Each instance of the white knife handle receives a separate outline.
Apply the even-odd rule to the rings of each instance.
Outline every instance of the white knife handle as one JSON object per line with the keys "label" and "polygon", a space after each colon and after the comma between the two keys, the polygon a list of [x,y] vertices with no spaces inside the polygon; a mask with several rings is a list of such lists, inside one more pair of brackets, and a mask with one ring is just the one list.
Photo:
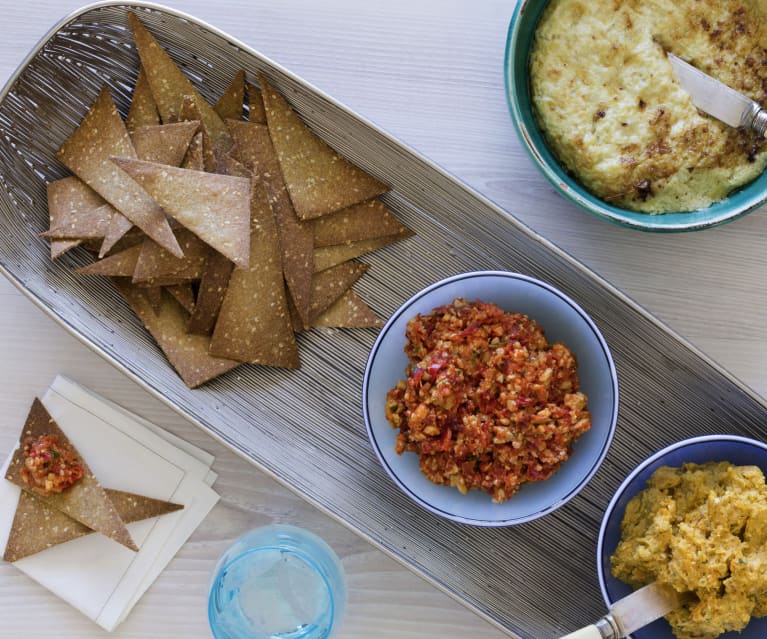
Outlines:
{"label": "white knife handle", "polygon": [[596,625],[591,625],[564,636],[560,639],[604,639],[602,634]]}

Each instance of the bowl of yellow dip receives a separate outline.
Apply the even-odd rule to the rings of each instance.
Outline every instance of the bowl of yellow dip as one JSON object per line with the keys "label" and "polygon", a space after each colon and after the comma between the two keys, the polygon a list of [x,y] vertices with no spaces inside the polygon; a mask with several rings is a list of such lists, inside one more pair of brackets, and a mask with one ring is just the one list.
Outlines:
{"label": "bowl of yellow dip", "polygon": [[578,0],[521,0],[516,6],[508,32],[505,63],[506,92],[511,116],[524,147],[540,170],[563,196],[601,219],[644,231],[691,231],[715,226],[737,219],[767,202],[767,142],[752,133],[732,128],[697,110],[677,81],[665,54],[668,50],[763,105],[767,100],[767,66],[762,63],[767,27],[764,4],[753,0],[663,0],[654,3],[620,0],[607,4]]}
{"label": "bowl of yellow dip", "polygon": [[597,565],[600,588],[608,606],[643,585],[656,581],[668,584],[679,592],[691,593],[682,608],[630,635],[635,639],[761,639],[767,635],[767,487],[767,444],[753,439],[732,435],[706,435],[680,441],[653,454],[635,468],[621,484],[605,511],[598,538]]}

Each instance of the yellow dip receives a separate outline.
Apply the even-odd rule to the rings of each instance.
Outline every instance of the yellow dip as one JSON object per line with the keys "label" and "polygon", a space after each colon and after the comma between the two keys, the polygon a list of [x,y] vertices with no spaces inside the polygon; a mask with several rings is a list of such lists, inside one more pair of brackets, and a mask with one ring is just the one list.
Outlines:
{"label": "yellow dip", "polygon": [[636,588],[655,581],[667,583],[679,592],[694,592],[695,599],[667,616],[675,636],[681,639],[712,639],[725,632],[744,628],[752,616],[767,616],[767,488],[762,470],[753,466],[734,466],[727,462],[714,462],[701,465],[687,464],[680,468],[661,467],[651,476],[645,489],[628,503],[622,524],[621,540],[611,559],[613,576]]}

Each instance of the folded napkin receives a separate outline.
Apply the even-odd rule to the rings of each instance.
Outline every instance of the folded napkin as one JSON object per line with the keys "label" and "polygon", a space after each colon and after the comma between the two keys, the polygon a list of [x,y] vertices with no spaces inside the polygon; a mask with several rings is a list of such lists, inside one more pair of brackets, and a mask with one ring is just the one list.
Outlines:
{"label": "folded napkin", "polygon": [[[183,509],[154,518],[126,524],[140,551],[134,552],[101,534],[89,534],[18,560],[13,564],[110,632],[121,622],[217,502],[219,497],[211,488],[217,476],[211,469],[214,457],[60,375],[41,398],[42,403],[89,465],[94,474],[105,488],[125,491],[183,505]],[[5,548],[21,490],[10,482],[0,478],[0,550]],[[2,469],[3,478],[13,454],[10,454]]]}

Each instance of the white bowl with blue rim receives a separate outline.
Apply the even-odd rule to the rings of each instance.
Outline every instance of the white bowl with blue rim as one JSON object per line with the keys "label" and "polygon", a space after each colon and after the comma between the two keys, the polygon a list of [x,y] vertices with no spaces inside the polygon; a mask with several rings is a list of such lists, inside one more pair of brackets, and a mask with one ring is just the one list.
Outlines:
{"label": "white bowl with blue rim", "polygon": [[[644,488],[649,477],[661,466],[680,467],[686,463],[729,462],[735,465],[756,465],[767,477],[767,443],[736,435],[703,435],[674,443],[653,454],[637,466],[620,485],[606,509],[599,532],[597,550],[597,564],[598,576],[603,598],[608,606],[633,591],[631,587],[611,575],[610,556],[615,552],[621,536],[621,524],[627,503]],[[751,618],[750,623],[740,632],[729,632],[719,635],[718,639],[764,639],[767,635],[767,617]],[[670,626],[664,619],[660,619],[629,635],[631,639],[675,639]]]}
{"label": "white bowl with blue rim", "polygon": [[[411,499],[429,511],[451,520],[470,525],[491,527],[516,525],[536,519],[561,507],[576,495],[594,475],[605,457],[614,434],[618,410],[618,385],[616,371],[608,345],[592,319],[575,301],[551,285],[526,275],[499,271],[482,271],[455,275],[429,286],[406,301],[385,324],[371,350],[363,381],[363,413],[371,444],[383,467],[396,485]],[[575,355],[581,391],[587,395],[593,425],[574,443],[572,454],[550,479],[528,483],[504,503],[493,503],[489,494],[475,490],[463,495],[454,487],[434,484],[420,472],[418,454],[411,452],[396,454],[395,447],[398,430],[391,426],[385,416],[386,395],[400,380],[405,379],[408,360],[405,351],[407,322],[418,314],[427,314],[435,308],[452,302],[457,298],[494,303],[509,312],[526,314],[542,327],[549,342],[562,341]]]}

